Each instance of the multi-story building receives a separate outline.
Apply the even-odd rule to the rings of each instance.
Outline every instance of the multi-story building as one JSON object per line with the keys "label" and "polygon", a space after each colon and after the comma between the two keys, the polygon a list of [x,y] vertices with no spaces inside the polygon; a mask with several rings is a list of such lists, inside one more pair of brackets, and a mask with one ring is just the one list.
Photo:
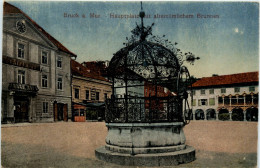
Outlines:
{"label": "multi-story building", "polygon": [[257,121],[258,119],[258,72],[249,72],[243,73],[219,76],[205,77],[199,80],[192,85],[193,91],[193,100],[192,104],[193,114],[193,119],[200,120],[200,119],[209,120],[213,119],[220,120],[224,120]]}
{"label": "multi-story building", "polygon": [[[72,98],[74,113],[75,115],[79,114],[79,116],[84,116],[88,118],[90,116],[86,116],[85,112],[88,107],[93,107],[104,106],[104,103],[106,98],[110,98],[112,93],[112,84],[98,73],[96,73],[93,71],[74,60],[71,60],[72,82]],[[103,108],[103,112],[104,114],[104,110]]]}
{"label": "multi-story building", "polygon": [[3,33],[2,40],[3,46],[2,61],[2,116],[1,120],[3,123],[16,122],[45,122],[61,120],[67,120],[71,118],[71,84],[70,61],[71,57],[76,57],[76,55],[70,51],[59,42],[22,11],[16,7],[6,2],[4,4],[3,27]]}

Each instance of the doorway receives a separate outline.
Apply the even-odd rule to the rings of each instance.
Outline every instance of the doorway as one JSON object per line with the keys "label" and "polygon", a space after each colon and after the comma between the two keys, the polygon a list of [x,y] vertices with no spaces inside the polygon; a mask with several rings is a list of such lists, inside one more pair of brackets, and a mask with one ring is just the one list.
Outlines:
{"label": "doorway", "polygon": [[67,106],[68,108],[67,104],[54,102],[54,121],[68,121],[68,116],[67,118],[68,114],[68,111]]}
{"label": "doorway", "polygon": [[14,115],[15,121],[16,123],[25,122],[29,122],[29,101],[27,97],[19,96],[15,96],[14,99]]}

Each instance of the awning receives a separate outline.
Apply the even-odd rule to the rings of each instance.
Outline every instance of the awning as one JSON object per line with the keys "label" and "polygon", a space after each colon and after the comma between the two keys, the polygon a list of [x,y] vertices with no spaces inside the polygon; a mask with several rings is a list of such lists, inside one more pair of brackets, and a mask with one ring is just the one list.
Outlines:
{"label": "awning", "polygon": [[105,106],[105,103],[87,103],[86,106],[89,107],[100,107]]}

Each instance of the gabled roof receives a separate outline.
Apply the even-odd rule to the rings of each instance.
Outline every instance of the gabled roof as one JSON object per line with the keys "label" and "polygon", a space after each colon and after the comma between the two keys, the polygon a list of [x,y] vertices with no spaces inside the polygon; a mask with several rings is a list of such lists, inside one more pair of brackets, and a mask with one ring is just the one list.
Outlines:
{"label": "gabled roof", "polygon": [[209,77],[205,77],[197,81],[193,84],[192,83],[192,87],[201,87],[212,86],[227,85],[240,84],[251,83],[255,83],[259,81],[258,74],[258,72],[246,72],[248,73],[243,73],[227,75],[217,76]]}
{"label": "gabled roof", "polygon": [[74,53],[70,51],[57,40],[48,33],[41,27],[32,19],[26,14],[23,11],[16,7],[6,2],[4,2],[4,6],[3,11],[4,15],[13,14],[22,14],[33,23],[35,27],[53,43],[59,50],[67,53],[71,55],[76,57],[76,53],[75,55]]}
{"label": "gabled roof", "polygon": [[104,81],[109,82],[108,80],[103,77],[98,73],[92,72],[94,71],[90,72],[90,70],[81,64],[74,60],[71,60],[71,71],[72,75],[85,77],[93,79],[101,80]]}

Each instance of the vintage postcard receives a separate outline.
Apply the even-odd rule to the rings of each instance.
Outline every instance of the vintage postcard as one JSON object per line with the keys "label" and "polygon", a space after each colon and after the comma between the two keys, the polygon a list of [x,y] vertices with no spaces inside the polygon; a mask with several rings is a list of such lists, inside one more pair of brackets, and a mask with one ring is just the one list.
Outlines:
{"label": "vintage postcard", "polygon": [[211,2],[205,1],[75,1],[11,1],[3,1],[2,26],[2,66],[1,123],[1,167],[112,167],[257,167],[259,72],[259,3],[255,1],[248,2],[228,1]]}

